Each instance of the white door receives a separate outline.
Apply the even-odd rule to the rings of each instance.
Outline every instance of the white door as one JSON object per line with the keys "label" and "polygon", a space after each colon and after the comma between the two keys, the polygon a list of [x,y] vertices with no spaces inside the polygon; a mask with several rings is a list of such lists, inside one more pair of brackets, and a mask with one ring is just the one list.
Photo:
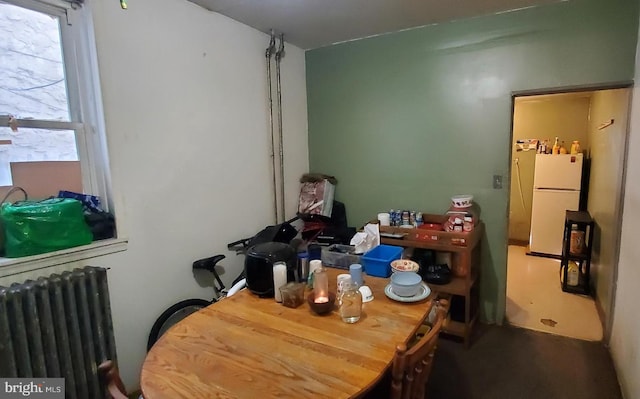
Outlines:
{"label": "white door", "polygon": [[561,255],[566,210],[578,210],[579,205],[580,191],[552,190],[543,190],[535,189],[533,194],[531,227],[530,242],[530,251],[544,254]]}
{"label": "white door", "polygon": [[549,154],[536,154],[534,173],[534,188],[566,189],[573,190],[580,190],[581,182],[583,158],[583,154],[557,154],[553,155]]}

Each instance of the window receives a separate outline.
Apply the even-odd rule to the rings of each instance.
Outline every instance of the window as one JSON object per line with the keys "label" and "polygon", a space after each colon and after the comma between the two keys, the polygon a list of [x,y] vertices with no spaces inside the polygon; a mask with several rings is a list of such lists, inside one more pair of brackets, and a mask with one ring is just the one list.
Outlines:
{"label": "window", "polygon": [[64,190],[89,193],[100,197],[103,209],[112,210],[108,188],[108,167],[96,60],[90,14],[86,8],[58,0],[0,0],[0,113],[0,194],[3,198],[11,185],[24,187],[32,198],[44,198],[57,195],[59,190]]}

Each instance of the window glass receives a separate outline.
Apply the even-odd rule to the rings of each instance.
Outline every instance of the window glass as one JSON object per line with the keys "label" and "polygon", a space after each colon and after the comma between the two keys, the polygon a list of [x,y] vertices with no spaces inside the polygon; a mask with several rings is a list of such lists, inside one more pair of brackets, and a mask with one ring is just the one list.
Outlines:
{"label": "window glass", "polygon": [[60,34],[60,21],[58,17],[23,8],[0,1],[0,83],[0,115],[11,115],[24,119],[28,118],[46,120],[69,121],[70,116],[66,86]]}

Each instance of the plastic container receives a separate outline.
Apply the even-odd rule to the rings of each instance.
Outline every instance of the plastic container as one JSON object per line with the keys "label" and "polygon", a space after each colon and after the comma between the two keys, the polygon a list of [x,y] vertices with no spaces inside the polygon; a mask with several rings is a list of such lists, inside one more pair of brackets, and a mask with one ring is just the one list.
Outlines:
{"label": "plastic container", "polygon": [[570,236],[570,248],[569,250],[571,254],[582,254],[584,251],[584,242],[585,232],[578,229],[576,225],[573,225]]}
{"label": "plastic container", "polygon": [[280,288],[280,291],[282,299],[282,304],[287,307],[296,308],[301,305],[304,301],[304,291],[307,285],[303,283],[290,282]]}
{"label": "plastic container", "polygon": [[361,259],[366,274],[372,276],[387,278],[391,275],[391,266],[390,264],[393,260],[400,259],[402,255],[403,249],[402,247],[386,245],[378,245],[364,254]]}
{"label": "plastic container", "polygon": [[572,286],[578,286],[579,282],[579,268],[575,261],[570,261],[568,265],[567,276],[567,285]]}
{"label": "plastic container", "polygon": [[321,254],[322,263],[326,266],[335,268],[346,269],[348,270],[350,265],[360,263],[361,256],[353,253],[356,247],[348,245],[335,244],[328,247],[323,247]]}
{"label": "plastic container", "polygon": [[576,140],[572,142],[570,153],[572,154],[576,154],[581,153],[581,151],[580,144],[578,140]]}

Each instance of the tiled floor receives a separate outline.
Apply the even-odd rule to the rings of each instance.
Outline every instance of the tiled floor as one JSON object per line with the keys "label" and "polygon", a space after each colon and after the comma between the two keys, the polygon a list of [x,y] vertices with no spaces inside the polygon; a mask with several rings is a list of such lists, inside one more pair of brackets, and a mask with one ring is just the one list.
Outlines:
{"label": "tiled floor", "polygon": [[526,247],[510,245],[508,255],[507,280],[507,296],[506,317],[509,324],[520,327],[575,338],[593,341],[600,341],[603,336],[602,326],[596,308],[594,300],[589,297],[562,292],[559,277],[559,260],[526,255]]}

